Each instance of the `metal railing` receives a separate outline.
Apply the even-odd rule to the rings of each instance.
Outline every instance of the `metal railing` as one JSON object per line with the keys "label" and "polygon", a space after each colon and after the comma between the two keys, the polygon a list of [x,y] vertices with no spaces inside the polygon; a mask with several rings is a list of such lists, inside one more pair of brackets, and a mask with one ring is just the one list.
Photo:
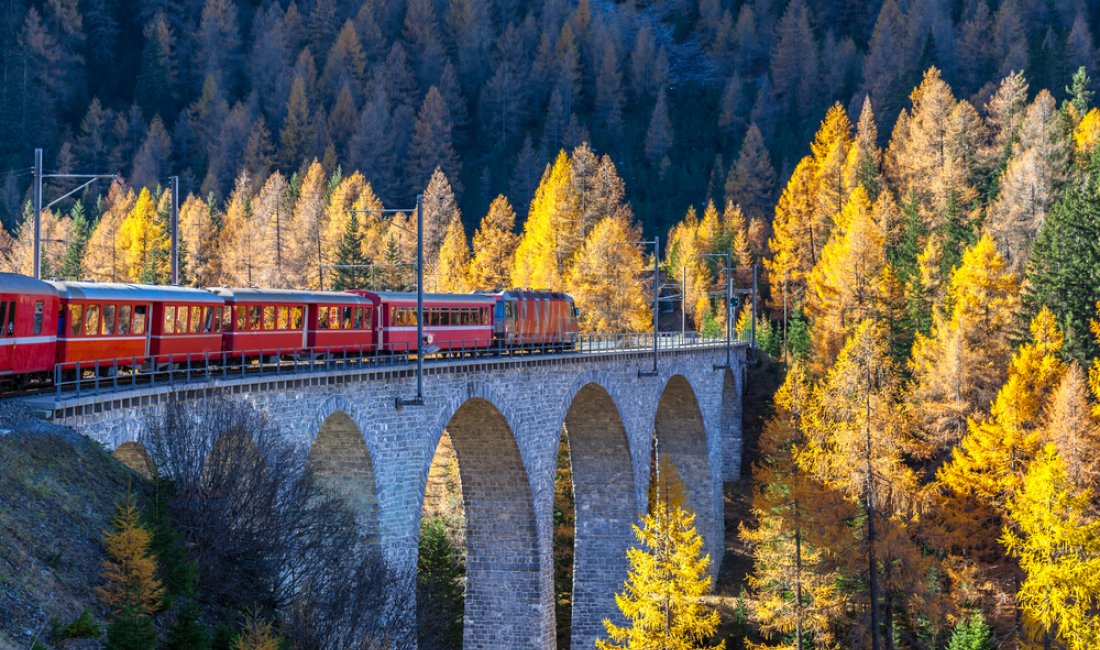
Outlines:
{"label": "metal railing", "polygon": [[[380,351],[374,345],[297,349],[262,349],[247,351],[190,353],[79,362],[55,365],[53,377],[54,396],[70,395],[79,396],[128,391],[152,385],[180,385],[257,376],[304,375],[311,373],[411,367],[415,365],[416,342],[406,342]],[[520,357],[531,355],[595,355],[619,352],[651,352],[654,346],[653,334],[648,333],[622,333],[618,334],[578,334],[573,341],[562,343],[508,343],[500,341],[487,345],[484,340],[455,340],[438,342],[425,357],[425,364],[450,363],[466,359]],[[670,332],[658,334],[657,350],[668,350],[718,347],[725,344],[725,338],[705,337],[691,333]]]}

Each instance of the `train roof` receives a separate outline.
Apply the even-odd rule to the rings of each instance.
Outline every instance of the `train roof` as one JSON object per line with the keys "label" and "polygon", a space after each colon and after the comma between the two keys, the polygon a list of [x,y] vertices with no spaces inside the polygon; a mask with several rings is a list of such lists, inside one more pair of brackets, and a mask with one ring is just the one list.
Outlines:
{"label": "train roof", "polygon": [[548,291],[523,289],[510,289],[496,292],[486,292],[486,295],[505,298],[526,298],[524,299],[539,298],[544,299],[549,298],[570,300],[571,296],[565,293]]}
{"label": "train roof", "polygon": [[305,291],[274,289],[213,287],[209,289],[230,302],[241,303],[286,302],[315,303],[332,303],[352,305],[369,305],[369,301],[357,295],[341,292]]}
{"label": "train roof", "polygon": [[[423,293],[424,302],[450,302],[482,305],[493,302],[494,298],[483,294],[427,293]],[[367,291],[358,291],[358,295],[377,297],[380,301],[393,302],[403,302],[408,301],[415,302],[417,298],[416,292]]]}
{"label": "train roof", "polygon": [[57,296],[57,290],[49,283],[24,275],[12,273],[0,273],[0,293],[16,293],[28,295],[34,295]]}
{"label": "train roof", "polygon": [[225,303],[220,297],[205,290],[191,287],[148,285],[121,283],[49,281],[61,298],[73,300],[106,300],[125,301],[190,302],[218,304]]}

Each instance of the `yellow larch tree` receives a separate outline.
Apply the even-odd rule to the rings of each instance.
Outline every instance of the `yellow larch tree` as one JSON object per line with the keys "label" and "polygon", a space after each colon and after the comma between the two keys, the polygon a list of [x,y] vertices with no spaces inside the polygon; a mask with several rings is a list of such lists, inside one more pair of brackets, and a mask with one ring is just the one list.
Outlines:
{"label": "yellow larch tree", "polygon": [[1070,363],[1046,407],[1045,426],[1040,435],[1045,442],[1054,444],[1064,464],[1068,480],[1078,487],[1094,489],[1100,487],[1100,427],[1091,411],[1087,378],[1076,361]]}
{"label": "yellow larch tree", "polygon": [[271,173],[249,204],[257,235],[257,254],[253,266],[253,280],[258,286],[276,288],[292,288],[286,277],[286,264],[289,258],[291,207],[287,180],[280,172]]}
{"label": "yellow larch tree", "polygon": [[703,319],[710,311],[710,302],[708,292],[709,277],[704,258],[698,256],[705,251],[699,242],[699,223],[696,210],[692,205],[687,211],[683,219],[670,230],[665,249],[665,268],[669,278],[676,278],[685,285],[683,305],[687,315],[691,317],[697,328],[701,327]]}
{"label": "yellow larch tree", "polygon": [[132,494],[126,500],[118,505],[116,515],[112,522],[112,529],[105,534],[106,559],[102,565],[103,584],[96,589],[97,597],[111,612],[111,622],[107,634],[108,647],[154,647],[157,633],[151,618],[161,607],[165,589],[157,576],[157,565],[151,549],[152,534],[141,522],[140,511]]}
{"label": "yellow larch tree", "polygon": [[750,243],[748,226],[744,215],[740,207],[731,201],[727,201],[723,214],[723,235],[728,244],[733,257],[733,262],[736,267],[751,267],[754,262],[754,258]]}
{"label": "yellow larch tree", "polygon": [[265,250],[262,228],[264,220],[254,215],[251,192],[251,182],[246,173],[242,173],[238,178],[227,205],[220,235],[219,256],[222,269],[222,282],[231,286],[245,287],[258,286],[265,264],[270,260]]}
{"label": "yellow larch tree", "polygon": [[636,332],[649,330],[652,317],[650,302],[645,286],[646,266],[645,258],[637,246],[629,243],[640,239],[640,233],[621,218],[607,217],[599,222],[591,231],[564,280],[565,290],[572,295],[580,312],[579,326],[585,332]]}
{"label": "yellow larch tree", "polygon": [[298,288],[320,289],[324,275],[323,264],[324,264],[322,238],[326,221],[327,189],[327,180],[324,167],[315,159],[309,166],[301,181],[288,229],[290,237],[285,272],[288,283]]}
{"label": "yellow larch tree", "polygon": [[646,650],[656,648],[671,650],[722,650],[725,642],[711,643],[720,622],[719,614],[701,600],[710,593],[711,585],[708,569],[711,559],[703,553],[703,539],[695,530],[695,514],[685,506],[684,488],[676,474],[674,464],[666,458],[660,459],[656,485],[651,490],[649,511],[634,531],[639,545],[626,551],[631,568],[622,593],[615,595],[617,605],[628,624],[620,627],[608,619],[603,620],[609,638],[596,640],[597,650]]}
{"label": "yellow larch tree", "polygon": [[12,263],[12,253],[13,239],[6,229],[0,223],[0,268],[5,272],[16,272]]}
{"label": "yellow larch tree", "polygon": [[1007,501],[1008,521],[1002,540],[1010,555],[1018,560],[1024,576],[1017,593],[1017,605],[1022,611],[1025,630],[1032,640],[1041,641],[1049,648],[1055,639],[1068,650],[1090,650],[1100,645],[1100,521],[1091,515],[1093,495],[1090,489],[1082,489],[1068,478],[1065,466],[1053,444],[1047,444],[1030,465],[1018,489]]}
{"label": "yellow larch tree", "polygon": [[1008,271],[991,238],[984,235],[978,242],[964,252],[961,265],[952,274],[947,290],[948,313],[935,312],[931,335],[917,334],[910,364],[914,379],[910,400],[916,405],[921,432],[927,443],[930,456],[939,454],[963,435],[968,418],[981,416],[1005,380],[1007,363],[1011,353],[1010,341],[1016,333],[1020,308],[1019,285],[1016,276]]}
{"label": "yellow larch tree", "polygon": [[474,255],[470,266],[469,277],[472,288],[479,290],[499,290],[506,289],[510,283],[519,237],[514,233],[516,215],[506,196],[499,195],[492,202],[488,212],[481,222],[473,238]]}
{"label": "yellow larch tree", "polygon": [[951,461],[938,470],[937,477],[947,487],[958,494],[976,497],[999,513],[1003,513],[1007,497],[1019,487],[1029,460],[1033,458],[1041,445],[1039,434],[1043,421],[1043,407],[1061,380],[1065,367],[1059,356],[1063,345],[1063,336],[1057,329],[1055,316],[1045,307],[1032,321],[1030,340],[1021,345],[1012,358],[1007,381],[998,393],[987,419],[968,421],[968,431],[954,451]]}
{"label": "yellow larch tree", "polygon": [[1092,108],[1085,115],[1081,120],[1074,131],[1073,137],[1077,153],[1085,157],[1092,152],[1100,141],[1100,109]]}
{"label": "yellow larch tree", "polygon": [[118,235],[122,254],[122,265],[124,276],[130,281],[152,284],[165,279],[168,275],[170,241],[164,222],[157,215],[157,202],[148,188],[143,188],[133,206],[120,226]]}
{"label": "yellow larch tree", "polygon": [[901,396],[900,376],[889,354],[888,340],[884,325],[873,319],[867,319],[857,324],[821,384],[817,386],[813,406],[802,419],[807,442],[795,458],[806,472],[848,495],[853,501],[860,502],[866,498],[868,470],[874,476],[875,502],[884,511],[908,506],[907,500],[916,494],[916,476],[904,461],[916,446],[910,437]]}
{"label": "yellow larch tree", "polygon": [[724,233],[718,211],[713,202],[709,200],[703,209],[703,217],[699,222],[697,230],[697,239],[699,247],[706,252],[716,252],[721,248]]}
{"label": "yellow larch tree", "polygon": [[877,309],[877,282],[886,262],[885,237],[881,227],[875,220],[867,192],[861,187],[857,187],[835,219],[836,225],[833,235],[823,249],[820,260],[809,275],[806,302],[806,313],[814,319],[811,334],[815,372],[819,375],[831,367],[846,339],[858,324],[871,315]]}
{"label": "yellow larch tree", "polygon": [[[41,216],[42,258],[41,273],[43,278],[52,278],[57,276],[67,250],[67,244],[73,236],[72,220],[67,216],[51,210],[43,210]],[[16,231],[8,254],[13,272],[29,276],[33,274],[33,262],[34,239],[33,214],[25,217],[22,223]]]}
{"label": "yellow larch tree", "polygon": [[[850,533],[832,538],[830,547],[844,573],[877,582],[880,601],[870,600],[866,608],[877,608],[882,613],[880,634],[893,636],[898,618],[918,604],[931,609],[939,609],[936,583],[925,578],[932,569],[932,561],[919,545],[919,530],[925,499],[918,475],[908,462],[918,444],[912,437],[908,410],[902,399],[900,374],[890,355],[888,332],[884,324],[869,318],[856,327],[822,382],[815,387],[815,396],[802,420],[806,443],[794,455],[800,468],[835,490],[861,511],[859,542],[853,546]],[[864,638],[873,635],[873,619],[864,613],[855,623]],[[905,620],[905,627],[913,626],[913,620]]]}
{"label": "yellow larch tree", "polygon": [[557,207],[567,189],[571,171],[571,163],[565,151],[560,151],[553,164],[547,167],[533,199],[515,255],[512,273],[512,285],[521,288],[548,290],[560,290],[562,286],[562,274],[565,261],[558,258],[558,236],[555,228]]}
{"label": "yellow larch tree", "polygon": [[215,209],[208,201],[190,194],[180,205],[179,218],[179,233],[182,264],[181,283],[197,286],[213,286],[220,276],[220,261],[217,247],[219,234],[215,220]]}
{"label": "yellow larch tree", "polygon": [[446,293],[466,293],[470,291],[468,276],[470,261],[469,248],[463,225],[460,219],[454,218],[447,228],[439,254],[438,262],[434,269],[435,275],[431,282],[432,291]]}
{"label": "yellow larch tree", "polygon": [[120,232],[123,223],[136,201],[136,196],[132,189],[126,188],[120,184],[113,183],[104,204],[108,208],[103,211],[88,241],[84,262],[84,267],[91,279],[102,282],[124,282],[128,277],[125,272],[123,247]]}
{"label": "yellow larch tree", "polygon": [[845,520],[854,515],[852,504],[837,491],[828,489],[797,466],[794,457],[803,441],[801,417],[814,397],[805,367],[796,362],[789,370],[783,384],[775,395],[776,414],[769,419],[761,436],[759,454],[753,475],[756,486],[752,503],[753,525],[741,523],[738,534],[752,551],[753,569],[747,579],[750,590],[746,603],[750,616],[759,626],[765,638],[783,648],[805,648],[808,642],[815,648],[839,648],[835,626],[850,606],[848,596],[839,588],[840,576],[828,551],[828,543],[847,536]]}
{"label": "yellow larch tree", "polygon": [[845,168],[852,143],[852,124],[845,111],[839,103],[835,103],[828,110],[811,146],[815,172],[815,221],[819,224],[825,222],[839,212],[845,204],[850,187],[845,178]]}
{"label": "yellow larch tree", "polygon": [[[798,164],[777,203],[773,223],[773,237],[768,241],[772,256],[765,261],[771,278],[772,285],[785,287],[785,293],[792,308],[801,304],[805,291],[806,277],[816,263],[828,235],[827,224],[815,223],[816,200],[813,158],[805,157]],[[774,296],[783,292],[772,292]]]}

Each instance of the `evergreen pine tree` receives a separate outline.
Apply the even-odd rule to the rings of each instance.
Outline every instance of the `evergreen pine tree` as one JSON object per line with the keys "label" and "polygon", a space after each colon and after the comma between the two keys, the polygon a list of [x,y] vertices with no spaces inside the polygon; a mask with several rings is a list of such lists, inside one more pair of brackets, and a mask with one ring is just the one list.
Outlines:
{"label": "evergreen pine tree", "polygon": [[1034,244],[1028,270],[1029,292],[1025,298],[1034,309],[1044,305],[1052,310],[1065,334],[1067,353],[1082,362],[1097,355],[1099,349],[1089,333],[1089,322],[1096,314],[1096,302],[1100,292],[1100,154],[1093,155],[1085,174],[1069,184],[1060,200],[1055,204],[1041,228]]}
{"label": "evergreen pine tree", "polygon": [[67,247],[59,272],[60,277],[67,280],[84,280],[84,273],[83,260],[92,229],[92,223],[86,218],[83,203],[77,200],[71,210],[72,230],[72,238]]}
{"label": "evergreen pine tree", "polygon": [[337,260],[333,280],[333,289],[339,291],[350,289],[363,289],[367,287],[367,269],[362,267],[367,263],[362,251],[362,237],[359,227],[358,213],[352,212],[345,222],[337,253]]}
{"label": "evergreen pine tree", "polygon": [[947,650],[994,650],[990,629],[979,612],[971,616],[963,619],[957,624],[947,645]]}

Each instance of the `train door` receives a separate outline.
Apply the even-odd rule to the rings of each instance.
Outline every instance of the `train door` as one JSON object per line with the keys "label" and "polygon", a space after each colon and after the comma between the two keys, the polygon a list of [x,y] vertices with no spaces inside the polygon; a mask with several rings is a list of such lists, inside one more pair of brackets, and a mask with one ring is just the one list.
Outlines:
{"label": "train door", "polygon": [[301,345],[301,349],[305,350],[309,348],[308,338],[309,332],[309,323],[311,322],[309,316],[310,304],[305,302],[302,306],[303,314],[301,325],[302,332]]}
{"label": "train door", "polygon": [[[151,304],[135,306],[132,329],[136,331],[139,327],[144,330],[145,339],[144,344],[144,354],[147,359],[150,355],[153,328],[153,324],[150,322],[153,312]],[[141,318],[140,324],[137,320]],[[140,313],[144,309],[144,314]]]}

